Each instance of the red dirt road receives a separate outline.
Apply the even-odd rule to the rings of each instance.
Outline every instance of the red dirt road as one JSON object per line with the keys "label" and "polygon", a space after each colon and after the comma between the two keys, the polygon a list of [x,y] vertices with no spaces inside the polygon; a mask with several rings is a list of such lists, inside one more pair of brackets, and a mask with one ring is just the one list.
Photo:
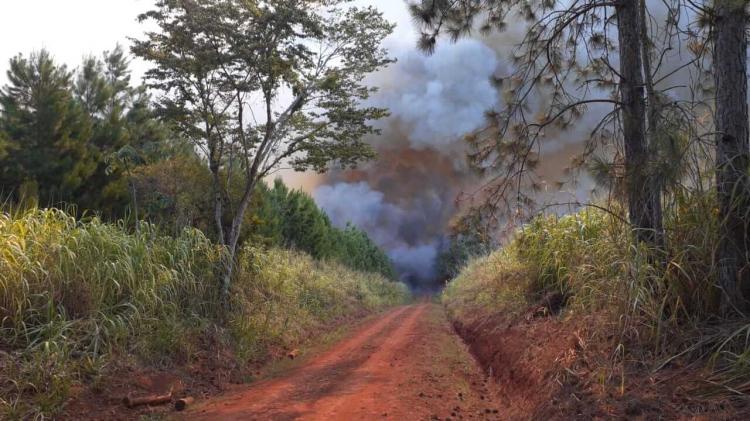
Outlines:
{"label": "red dirt road", "polygon": [[489,392],[485,376],[453,330],[440,307],[433,304],[422,303],[393,310],[369,322],[325,353],[311,358],[303,365],[275,378],[263,380],[197,406],[184,416],[190,420],[359,420],[502,419],[495,394]]}

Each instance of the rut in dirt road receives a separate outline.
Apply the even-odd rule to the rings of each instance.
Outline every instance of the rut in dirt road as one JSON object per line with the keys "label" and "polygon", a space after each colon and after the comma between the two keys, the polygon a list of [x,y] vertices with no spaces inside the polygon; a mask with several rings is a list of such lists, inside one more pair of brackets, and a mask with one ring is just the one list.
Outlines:
{"label": "rut in dirt road", "polygon": [[395,309],[368,323],[325,353],[313,358],[303,366],[293,369],[279,377],[258,382],[197,407],[186,416],[189,420],[340,420],[501,419],[496,397],[488,391],[484,375],[459,338],[455,335],[440,306],[425,303]]}

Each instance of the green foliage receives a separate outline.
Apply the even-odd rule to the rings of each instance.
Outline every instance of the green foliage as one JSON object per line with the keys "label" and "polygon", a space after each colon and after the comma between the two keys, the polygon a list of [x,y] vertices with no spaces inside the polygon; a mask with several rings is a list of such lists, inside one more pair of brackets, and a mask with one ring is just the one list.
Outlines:
{"label": "green foliage", "polygon": [[459,275],[450,282],[443,291],[441,299],[454,318],[464,320],[471,315],[502,313],[511,316],[519,314],[529,306],[528,292],[530,275],[529,269],[517,260],[515,247],[511,245],[495,252],[487,256],[476,258],[463,267]]}
{"label": "green foliage", "polygon": [[[566,297],[568,310],[589,312],[605,310],[617,314],[622,311],[630,313],[630,300],[637,296],[640,311],[653,311],[650,307],[646,310],[644,306],[651,305],[656,301],[644,301],[645,288],[652,282],[657,282],[658,273],[647,257],[646,250],[636,250],[631,247],[629,232],[625,223],[612,214],[596,209],[586,209],[563,217],[540,215],[518,230],[510,245],[479,262],[472,262],[456,279],[446,291],[445,297],[476,289],[476,284],[491,285],[491,289],[500,290],[494,294],[501,296],[507,295],[501,291],[507,287],[513,292],[510,296],[517,297],[522,290],[522,305],[529,305],[548,293],[559,293]],[[515,299],[506,303],[501,302],[495,303],[500,309],[506,304],[518,311],[518,303]],[[493,269],[482,268],[483,264],[490,265]]]}
{"label": "green foliage", "polygon": [[270,198],[274,211],[281,215],[279,219],[282,245],[288,248],[303,250],[318,259],[331,258],[334,245],[330,234],[332,230],[330,221],[325,213],[320,210],[312,198],[307,194],[299,190],[289,191],[280,179],[277,179],[270,193]]}
{"label": "green foliage", "polygon": [[458,276],[465,265],[474,259],[489,255],[498,246],[486,229],[487,224],[483,222],[481,216],[475,213],[462,218],[457,225],[453,227],[451,234],[448,238],[447,246],[443,249],[438,257],[438,273],[440,278],[446,280],[450,280]]}
{"label": "green foliage", "polygon": [[210,237],[214,236],[211,191],[211,175],[204,163],[194,152],[178,152],[164,159],[156,160],[134,170],[134,181],[143,219],[157,225],[165,232],[176,235],[186,227],[197,228]]}
{"label": "green foliage", "polygon": [[0,128],[8,142],[7,154],[0,165],[0,183],[6,188],[16,189],[24,183],[33,183],[41,201],[46,204],[71,199],[74,194],[94,172],[96,163],[89,150],[89,140],[92,128],[83,108],[75,99],[72,92],[72,75],[65,66],[57,66],[48,52],[41,51],[26,58],[20,55],[11,59],[8,73],[9,85],[5,86],[0,94],[0,105],[2,109],[0,116]]}
{"label": "green foliage", "polygon": [[[617,263],[627,256],[627,239],[626,230],[611,223],[612,216],[602,211],[588,209],[577,213],[561,217],[553,216],[540,216],[523,228],[517,239],[517,254],[520,262],[533,270],[531,291],[543,292],[556,291],[568,295],[574,295],[582,299],[581,294],[594,292],[590,284],[599,280],[615,284],[619,278]],[[619,232],[607,232],[608,227],[620,228]],[[607,285],[601,285],[597,290],[602,287],[607,289]],[[608,260],[610,264],[601,264]],[[609,268],[615,269],[610,273]]]}
{"label": "green foliage", "polygon": [[75,204],[83,211],[98,211],[111,218],[125,215],[131,198],[125,167],[114,169],[106,159],[119,151],[131,150],[141,159],[154,158],[169,135],[165,127],[155,119],[145,87],[131,87],[129,64],[122,49],[118,47],[111,52],[105,52],[101,60],[90,56],[75,73],[56,63],[47,51],[34,52],[27,58],[21,55],[10,60],[9,83],[0,94],[0,179],[6,194],[21,200],[24,194],[37,196],[32,199],[44,205],[63,203]]}
{"label": "green foliage", "polygon": [[[130,234],[124,226],[103,223],[97,219],[79,221],[58,210],[29,211],[14,217],[4,213],[0,218],[0,368],[0,418],[27,418],[36,415],[55,415],[67,398],[68,389],[76,384],[92,382],[112,355],[134,355],[150,362],[172,363],[189,361],[209,326],[215,326],[222,340],[233,345],[244,358],[264,359],[272,347],[293,346],[338,319],[400,303],[408,296],[406,287],[377,275],[352,271],[334,263],[319,262],[301,252],[247,248],[242,251],[228,311],[221,304],[213,279],[223,248],[212,243],[197,229],[185,229],[176,238],[159,235],[154,227],[144,224],[139,235]],[[222,320],[230,320],[227,328],[222,327]]]}
{"label": "green foliage", "polygon": [[[352,226],[340,229],[332,225],[327,215],[317,205],[310,195],[298,190],[290,190],[281,179],[276,179],[271,188],[265,183],[259,183],[252,198],[250,208],[245,216],[239,244],[270,248],[276,247],[300,250],[319,260],[331,260],[336,261],[354,270],[379,273],[390,279],[397,279],[390,258],[361,230]],[[177,154],[171,158],[140,167],[135,174],[139,202],[145,219],[153,222],[167,232],[178,234],[185,227],[199,228],[210,237],[215,233],[212,227],[211,174],[200,159],[193,154]],[[230,194],[240,195],[242,191],[236,190]]]}
{"label": "green foliage", "polygon": [[397,279],[396,273],[391,260],[380,247],[375,244],[363,230],[351,225],[347,225],[346,229],[333,228],[331,234],[333,246],[332,257],[350,267],[369,272],[379,273],[390,279]]}
{"label": "green foliage", "polygon": [[[389,258],[378,246],[374,244],[367,234],[354,226],[348,226],[343,229],[333,227],[327,215],[322,211],[308,194],[298,190],[290,191],[278,178],[270,191],[263,188],[258,191],[257,201],[270,204],[264,209],[271,214],[258,215],[260,221],[272,221],[259,229],[258,233],[268,236],[268,240],[277,242],[273,244],[289,248],[301,250],[318,259],[337,261],[355,270],[378,273],[390,279],[396,279],[395,271]],[[266,193],[268,198],[261,198]]]}
{"label": "green foliage", "polygon": [[406,285],[391,281],[376,273],[354,272],[337,263],[318,261],[299,251],[264,250],[248,247],[243,250],[245,258],[241,260],[240,275],[236,280],[234,302],[252,303],[252,306],[238,306],[243,310],[233,315],[230,325],[240,341],[241,350],[247,358],[264,358],[266,352],[279,346],[293,346],[308,336],[311,331],[319,330],[332,320],[344,318],[357,312],[370,311],[405,302],[409,294]]}

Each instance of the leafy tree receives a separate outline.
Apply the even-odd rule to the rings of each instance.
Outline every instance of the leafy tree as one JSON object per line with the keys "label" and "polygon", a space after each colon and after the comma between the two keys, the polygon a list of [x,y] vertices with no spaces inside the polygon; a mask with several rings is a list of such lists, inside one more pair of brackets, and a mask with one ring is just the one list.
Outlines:
{"label": "leafy tree", "polygon": [[163,229],[177,235],[186,227],[195,227],[210,235],[212,226],[211,175],[202,159],[192,150],[177,150],[165,157],[148,162],[133,171],[135,188],[142,212],[142,218],[158,225]]}
{"label": "leafy tree", "polygon": [[[181,134],[196,144],[207,158],[212,177],[215,229],[229,253],[224,265],[221,289],[225,296],[229,291],[237,247],[246,213],[260,180],[285,163],[297,169],[324,171],[332,162],[348,167],[373,156],[373,151],[361,138],[376,131],[368,122],[386,115],[385,110],[361,105],[374,90],[363,85],[364,77],[391,62],[379,44],[394,28],[374,9],[341,8],[346,1],[278,0],[267,1],[227,0],[212,1],[198,0],[169,1],[159,0],[155,9],[141,16],[141,21],[152,20],[161,30],[147,34],[146,39],[134,41],[133,53],[155,65],[147,74],[150,85],[163,93],[160,99],[163,115],[179,128]],[[238,183],[243,194],[235,202],[231,196],[232,183]],[[239,164],[241,177],[233,177],[235,164]]]}

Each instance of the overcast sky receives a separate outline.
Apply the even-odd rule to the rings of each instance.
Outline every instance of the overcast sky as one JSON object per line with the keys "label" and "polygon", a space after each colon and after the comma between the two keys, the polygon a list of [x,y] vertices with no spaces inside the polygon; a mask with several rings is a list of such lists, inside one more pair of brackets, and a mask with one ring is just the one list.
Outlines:
{"label": "overcast sky", "polygon": [[[83,57],[91,54],[100,55],[103,51],[112,49],[118,43],[129,47],[128,37],[140,37],[145,27],[136,21],[137,15],[151,8],[155,0],[0,0],[0,83],[5,84],[9,59],[19,53],[27,54],[32,51],[46,48],[59,61],[74,67],[78,66]],[[412,49],[414,37],[404,0],[356,0],[356,5],[372,4],[385,13],[386,17],[400,26],[387,43],[398,56],[398,50]],[[134,63],[135,75],[139,77],[144,69],[144,64]]]}

